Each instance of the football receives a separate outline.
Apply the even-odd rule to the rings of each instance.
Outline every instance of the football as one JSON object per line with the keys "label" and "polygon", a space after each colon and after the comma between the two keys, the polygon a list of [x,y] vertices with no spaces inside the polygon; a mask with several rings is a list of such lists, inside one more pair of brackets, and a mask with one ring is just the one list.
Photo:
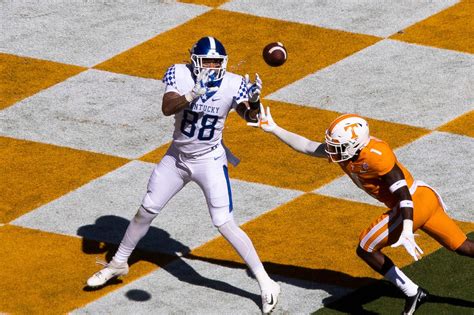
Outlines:
{"label": "football", "polygon": [[286,62],[287,58],[287,51],[283,44],[279,42],[272,42],[265,46],[263,50],[262,55],[264,60],[269,66],[276,67],[283,65]]}

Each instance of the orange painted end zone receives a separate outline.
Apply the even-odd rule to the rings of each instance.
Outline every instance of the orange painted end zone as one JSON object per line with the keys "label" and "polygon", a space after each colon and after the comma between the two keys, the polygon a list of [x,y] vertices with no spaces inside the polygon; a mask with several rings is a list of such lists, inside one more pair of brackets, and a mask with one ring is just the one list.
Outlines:
{"label": "orange painted end zone", "polygon": [[459,134],[465,136],[474,137],[474,110],[473,110],[457,118],[438,128],[439,131],[448,132]]}
{"label": "orange painted end zone", "polygon": [[0,222],[6,223],[29,211],[57,198],[74,189],[127,163],[127,159],[51,145],[2,137],[0,137],[0,166],[2,177],[0,184]]}
{"label": "orange painted end zone", "polygon": [[56,84],[87,69],[87,68],[77,66],[62,64],[50,61],[29,58],[0,53],[0,64],[2,64],[2,71],[0,71],[0,109],[5,108],[40,91]]}
{"label": "orange painted end zone", "polygon": [[172,258],[154,254],[151,259],[147,255],[134,254],[132,262],[139,257],[140,261],[134,264],[127,276],[99,290],[89,291],[85,288],[86,279],[100,269],[100,265],[95,264],[96,258],[105,260],[110,258],[117,247],[101,243],[83,240],[79,238],[61,235],[7,225],[0,228],[0,245],[0,276],[2,280],[0,295],[0,312],[19,314],[53,314],[66,313],[74,309],[91,302],[120,287],[155,270],[160,266],[170,262]]}
{"label": "orange painted end zone", "polygon": [[[167,68],[175,63],[186,63],[190,62],[189,50],[198,39],[205,36],[214,36],[224,44],[229,57],[228,71],[243,75],[248,72],[253,79],[254,73],[259,73],[264,83],[263,95],[265,95],[319,70],[377,42],[380,38],[328,29],[302,24],[254,16],[246,14],[215,9],[201,15],[167,32],[161,34],[110,59],[96,66],[97,69],[149,78],[161,79]],[[280,41],[285,44],[289,54],[287,62],[282,67],[269,67],[262,58],[262,49],[270,42]],[[239,27],[239,32],[229,32],[228,28],[234,28]]]}
{"label": "orange painted end zone", "polygon": [[461,2],[406,29],[402,33],[394,35],[390,38],[402,41],[458,51],[470,53],[474,53],[474,2],[471,0],[461,1]]}
{"label": "orange painted end zone", "polygon": [[149,152],[143,156],[138,159],[140,160],[152,163],[157,163],[162,159],[169,147],[170,143],[166,143],[168,144],[165,144],[156,149]]}
{"label": "orange painted end zone", "polygon": [[229,1],[230,0],[179,0],[179,2],[183,3],[187,3],[199,5],[204,5],[210,7],[216,8],[225,3]]}
{"label": "orange painted end zone", "polygon": [[[350,287],[356,287],[367,282],[367,278],[381,278],[378,274],[374,272],[359,259],[355,253],[360,232],[364,229],[379,215],[384,212],[385,208],[313,194],[306,194],[269,212],[242,226],[252,240],[261,258],[270,268],[269,272],[280,273],[287,276]],[[221,236],[194,250],[191,254],[202,259],[215,259],[222,262],[243,262],[231,247]],[[387,248],[383,250],[401,267],[413,263],[412,258],[402,249]],[[416,240],[427,256],[441,246],[425,234],[420,232],[421,236]],[[474,223],[457,222],[466,233],[474,230]],[[238,222],[238,209],[246,205],[234,205]]]}

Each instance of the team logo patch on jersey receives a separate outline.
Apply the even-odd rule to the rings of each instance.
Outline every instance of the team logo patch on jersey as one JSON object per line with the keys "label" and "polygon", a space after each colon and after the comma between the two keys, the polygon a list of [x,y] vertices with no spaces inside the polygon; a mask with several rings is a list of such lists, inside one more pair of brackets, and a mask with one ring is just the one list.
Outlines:
{"label": "team logo patch on jersey", "polygon": [[369,168],[369,167],[368,163],[364,162],[362,165],[362,169],[361,171],[367,172]]}
{"label": "team logo patch on jersey", "polygon": [[352,172],[355,173],[364,173],[368,172],[369,168],[369,166],[367,162],[364,162],[360,165],[356,164],[351,164],[350,167]]}

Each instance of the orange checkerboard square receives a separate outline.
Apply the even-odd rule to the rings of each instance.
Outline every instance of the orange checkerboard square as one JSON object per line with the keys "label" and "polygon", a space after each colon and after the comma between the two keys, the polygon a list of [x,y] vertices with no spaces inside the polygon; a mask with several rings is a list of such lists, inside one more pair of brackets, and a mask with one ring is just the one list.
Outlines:
{"label": "orange checkerboard square", "polygon": [[2,65],[2,71],[0,71],[0,88],[1,92],[0,103],[0,109],[5,108],[21,100],[58,83],[85,70],[86,68],[71,65],[67,65],[54,62],[0,53],[0,62]]}
{"label": "orange checkerboard square", "polygon": [[116,280],[113,284],[96,291],[85,289],[85,282],[100,266],[95,264],[96,257],[100,257],[105,260],[104,254],[108,255],[108,260],[117,247],[93,241],[7,225],[0,229],[0,266],[0,276],[2,280],[2,290],[0,290],[0,312],[5,312],[19,314],[53,314],[66,313],[76,308],[91,302],[101,297],[123,285],[145,275],[163,265],[170,262],[173,258],[165,255],[152,255],[135,253],[130,263],[136,261],[136,255],[140,256],[139,262],[134,264],[124,281]]}
{"label": "orange checkerboard square", "polygon": [[18,217],[27,212],[57,198],[102,175],[119,167],[128,162],[126,159],[45,144],[8,138],[0,136],[0,166],[2,177],[0,184],[0,222],[6,223]]}
{"label": "orange checkerboard square", "polygon": [[458,134],[471,137],[474,137],[474,111],[471,111],[461,116],[438,128],[439,131],[449,132]]}
{"label": "orange checkerboard square", "polygon": [[391,38],[407,42],[460,51],[470,53],[474,53],[474,2],[470,0],[461,2],[406,29],[398,34],[393,35]]}
{"label": "orange checkerboard square", "polygon": [[[198,39],[205,36],[213,36],[219,39],[224,45],[229,56],[228,70],[240,74],[250,73],[253,77],[254,73],[259,73],[264,81],[264,87],[263,94],[268,94],[317,70],[325,67],[362,49],[375,43],[381,39],[371,36],[354,34],[307,25],[264,18],[238,13],[220,10],[212,10],[125,52],[95,67],[99,69],[143,77],[161,79],[167,68],[174,63],[189,63],[189,50]],[[268,43],[277,40],[283,42],[288,51],[288,61],[281,67],[273,68],[265,64],[261,55],[263,47]],[[237,32],[228,32],[228,27],[237,28]],[[279,35],[275,35],[275,29],[279,29]],[[262,49],[255,50],[255,46]]]}
{"label": "orange checkerboard square", "polygon": [[[380,276],[365,265],[363,261],[358,258],[355,252],[359,239],[359,235],[373,220],[387,210],[383,207],[378,207],[366,204],[333,198],[310,193],[302,196],[263,215],[252,221],[245,223],[242,227],[253,241],[259,255],[263,261],[271,262],[272,266],[279,266],[276,270],[284,271],[286,266],[290,272],[296,266],[300,267],[292,277],[297,277],[314,275],[315,279],[307,278],[305,280],[322,281],[316,276],[326,270],[332,270],[335,274],[340,274],[331,280],[348,286],[356,286],[359,281],[358,277],[372,277],[379,278]],[[194,256],[224,261],[241,262],[241,259],[222,237],[220,237],[196,249],[192,252]],[[383,249],[394,261],[399,266],[404,266],[413,262],[412,258],[401,248],[387,248]],[[423,250],[425,256],[440,248],[439,244],[425,234],[420,231],[421,236],[416,241]],[[466,233],[474,230],[474,223],[457,222]]]}
{"label": "orange checkerboard square", "polygon": [[183,3],[187,3],[200,5],[204,5],[209,7],[213,7],[215,8],[229,1],[227,0],[179,0],[179,2]]}

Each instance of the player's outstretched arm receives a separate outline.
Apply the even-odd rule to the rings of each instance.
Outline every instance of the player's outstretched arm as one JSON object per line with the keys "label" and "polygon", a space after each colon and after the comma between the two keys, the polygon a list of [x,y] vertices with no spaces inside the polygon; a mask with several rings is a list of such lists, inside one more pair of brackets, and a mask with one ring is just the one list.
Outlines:
{"label": "player's outstretched arm", "polygon": [[277,125],[273,119],[271,115],[270,109],[268,106],[266,113],[262,105],[261,105],[260,111],[257,122],[246,123],[250,126],[262,128],[265,131],[273,134],[296,151],[313,156],[318,157],[327,158],[327,155],[324,149],[324,144],[314,141],[312,141],[300,135],[293,133],[282,128]]}
{"label": "player's outstretched arm", "polygon": [[413,201],[402,170],[395,164],[393,168],[386,174],[382,176],[382,180],[388,185],[391,193],[396,196],[399,202],[399,207],[401,211],[403,219],[403,228],[400,236],[397,242],[391,246],[394,247],[403,246],[406,250],[414,259],[416,261],[421,258],[423,252],[420,247],[416,244],[415,239],[416,234],[413,233]]}

